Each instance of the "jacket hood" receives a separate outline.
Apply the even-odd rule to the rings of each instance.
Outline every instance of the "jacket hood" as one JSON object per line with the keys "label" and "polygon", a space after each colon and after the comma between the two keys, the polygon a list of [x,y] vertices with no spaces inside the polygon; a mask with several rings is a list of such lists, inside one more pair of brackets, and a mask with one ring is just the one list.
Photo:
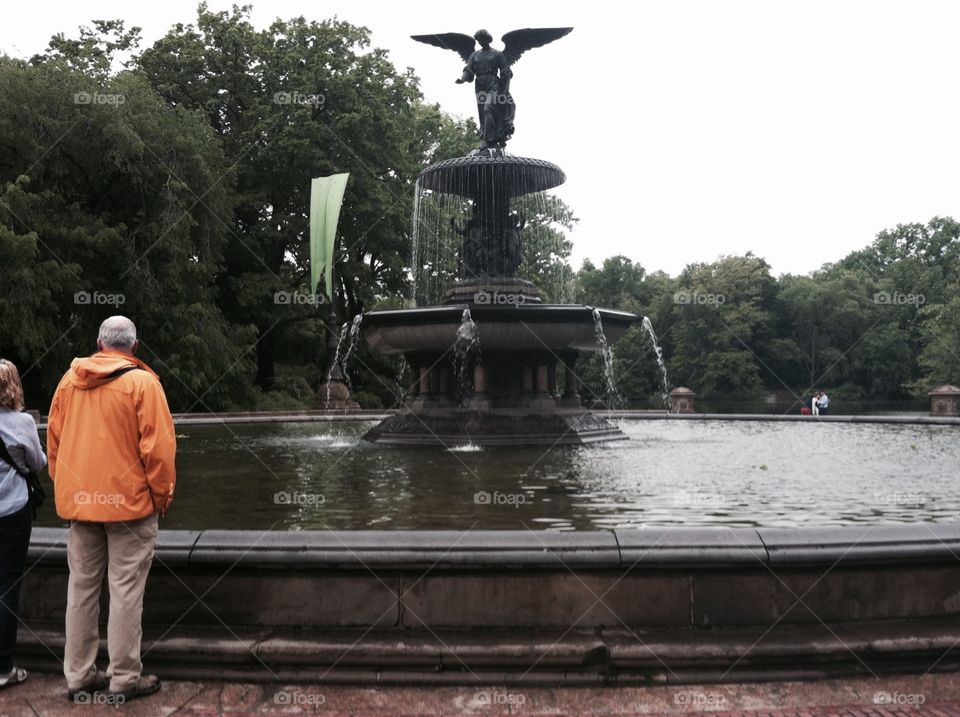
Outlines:
{"label": "jacket hood", "polygon": [[111,374],[120,369],[132,366],[136,366],[148,372],[156,377],[155,372],[141,360],[128,354],[110,351],[102,351],[87,357],[78,357],[73,360],[70,367],[74,377],[74,385],[81,389],[89,389],[97,387],[108,381]]}

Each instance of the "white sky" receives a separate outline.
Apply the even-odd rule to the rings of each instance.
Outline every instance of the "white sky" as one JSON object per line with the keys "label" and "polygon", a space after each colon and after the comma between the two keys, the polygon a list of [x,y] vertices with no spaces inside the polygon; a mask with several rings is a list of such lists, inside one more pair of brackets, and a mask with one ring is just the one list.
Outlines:
{"label": "white sky", "polygon": [[[516,66],[511,88],[518,107],[512,153],[554,161],[564,169],[569,181],[558,191],[582,220],[572,235],[575,265],[622,252],[649,269],[677,273],[688,263],[751,250],[770,261],[775,273],[806,273],[869,243],[880,229],[942,215],[960,216],[960,56],[957,51],[960,3],[949,0],[810,0],[789,3],[772,0],[530,1],[497,4],[488,12],[474,8],[480,3],[353,0],[259,0],[252,18],[260,28],[276,17],[339,18],[371,28],[375,44],[388,49],[396,65],[415,67],[427,99],[456,114],[473,115],[472,90],[454,84],[462,65],[456,54],[410,41],[409,34],[489,29],[495,37],[521,27],[574,26],[573,33],[549,46],[527,52]],[[193,22],[196,4],[193,0],[142,3],[122,1],[8,3],[0,29],[0,50],[23,58],[43,49],[52,33],[76,34],[76,27],[93,19],[119,18],[143,28],[145,46],[161,36],[175,22]],[[210,0],[212,10],[226,9],[231,2]]]}

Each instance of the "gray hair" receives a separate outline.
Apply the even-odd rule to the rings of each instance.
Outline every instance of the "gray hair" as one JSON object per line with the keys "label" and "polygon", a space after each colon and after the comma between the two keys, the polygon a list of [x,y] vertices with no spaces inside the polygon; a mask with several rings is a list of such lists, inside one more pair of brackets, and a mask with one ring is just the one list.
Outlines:
{"label": "gray hair", "polygon": [[102,324],[99,330],[98,339],[107,347],[130,351],[138,339],[135,324],[127,317],[120,315],[108,317]]}

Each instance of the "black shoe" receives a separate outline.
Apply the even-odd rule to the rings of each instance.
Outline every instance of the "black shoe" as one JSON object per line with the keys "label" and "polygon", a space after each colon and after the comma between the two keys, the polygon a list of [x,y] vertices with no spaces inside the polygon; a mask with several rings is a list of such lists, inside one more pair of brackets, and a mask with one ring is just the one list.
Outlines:
{"label": "black shoe", "polygon": [[141,676],[133,686],[125,690],[115,692],[111,690],[108,694],[115,702],[115,704],[122,704],[130,700],[150,695],[158,692],[161,688],[161,680],[155,675],[149,675],[145,676]]}
{"label": "black shoe", "polygon": [[82,686],[72,689],[68,689],[66,696],[68,700],[76,702],[79,695],[92,695],[93,693],[101,691],[107,688],[109,684],[109,679],[104,671],[96,670],[95,675],[87,682]]}

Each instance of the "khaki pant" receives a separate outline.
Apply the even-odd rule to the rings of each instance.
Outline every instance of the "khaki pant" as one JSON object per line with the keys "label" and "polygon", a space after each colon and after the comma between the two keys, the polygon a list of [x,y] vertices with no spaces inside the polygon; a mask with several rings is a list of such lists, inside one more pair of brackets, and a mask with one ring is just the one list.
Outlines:
{"label": "khaki pant", "polygon": [[158,527],[158,515],[154,514],[143,519],[111,523],[72,521],[70,529],[67,552],[69,568],[66,620],[66,636],[64,668],[68,689],[77,689],[92,680],[96,671],[95,662],[99,645],[99,600],[105,568],[108,572],[109,594],[109,611],[107,641],[110,663],[106,673],[111,677],[110,690],[121,691],[132,688],[141,675],[142,608],[146,581],[151,566]]}

